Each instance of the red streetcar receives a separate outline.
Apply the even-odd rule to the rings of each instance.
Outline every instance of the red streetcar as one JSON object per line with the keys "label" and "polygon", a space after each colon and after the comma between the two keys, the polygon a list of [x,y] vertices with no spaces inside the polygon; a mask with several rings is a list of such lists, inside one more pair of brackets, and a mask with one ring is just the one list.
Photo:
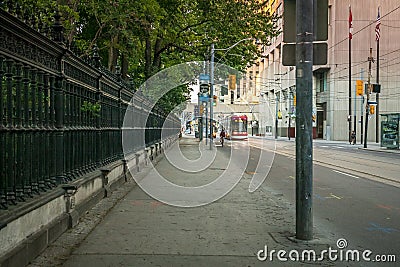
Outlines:
{"label": "red streetcar", "polygon": [[246,139],[248,138],[247,125],[247,116],[245,115],[231,115],[227,117],[226,117],[223,122],[222,124],[225,130],[227,139],[236,139],[241,140]]}

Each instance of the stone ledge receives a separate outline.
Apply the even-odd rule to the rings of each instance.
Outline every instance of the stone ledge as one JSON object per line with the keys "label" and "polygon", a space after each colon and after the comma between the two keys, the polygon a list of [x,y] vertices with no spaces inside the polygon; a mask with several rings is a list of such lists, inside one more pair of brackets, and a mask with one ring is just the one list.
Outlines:
{"label": "stone ledge", "polygon": [[[44,194],[30,201],[14,207],[10,210],[2,212],[0,216],[0,241],[8,240],[9,245],[0,244],[0,267],[18,266],[25,266],[36,257],[50,244],[68,229],[73,227],[78,223],[81,216],[98,202],[112,191],[124,184],[127,179],[133,179],[131,174],[128,170],[130,165],[135,166],[137,172],[141,170],[141,166],[148,165],[151,159],[156,162],[162,155],[164,151],[178,139],[170,138],[151,148],[147,148],[134,154],[129,161],[123,160],[118,160],[83,176],[67,184],[62,185],[50,192]],[[22,224],[28,227],[23,231],[26,235],[19,233],[20,237],[16,239],[14,236],[16,231]],[[39,219],[47,216],[43,214],[54,214],[54,219],[50,218],[47,223]],[[33,218],[39,218],[36,224],[28,220]],[[52,211],[52,209],[57,208],[57,210]],[[31,231],[29,229],[39,229]]]}

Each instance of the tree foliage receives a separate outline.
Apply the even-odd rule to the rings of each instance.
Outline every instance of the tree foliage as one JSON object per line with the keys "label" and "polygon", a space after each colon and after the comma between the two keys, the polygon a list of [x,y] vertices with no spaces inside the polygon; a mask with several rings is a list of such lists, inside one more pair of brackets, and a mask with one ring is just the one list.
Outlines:
{"label": "tree foliage", "polygon": [[[276,26],[277,17],[271,16],[264,11],[265,1],[247,0],[60,0],[56,1],[46,0],[25,0],[20,3],[33,10],[47,10],[57,7],[62,12],[66,38],[69,44],[73,43],[86,55],[91,55],[93,46],[97,44],[104,64],[113,72],[117,63],[122,69],[122,77],[130,75],[138,85],[162,69],[184,62],[210,60],[210,46],[213,42],[216,48],[226,48],[245,38],[254,38],[257,42],[246,41],[239,44],[228,51],[216,51],[215,60],[242,71],[257,58],[261,55],[261,44],[268,44],[271,38],[277,35],[279,31]],[[171,105],[187,97],[188,88],[179,87],[165,98],[164,104],[171,100]]]}

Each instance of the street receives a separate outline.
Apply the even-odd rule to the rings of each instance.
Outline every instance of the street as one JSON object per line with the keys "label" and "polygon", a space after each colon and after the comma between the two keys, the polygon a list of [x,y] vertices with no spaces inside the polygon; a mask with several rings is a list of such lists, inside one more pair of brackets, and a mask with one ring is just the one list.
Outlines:
{"label": "street", "polygon": [[[336,230],[332,235],[338,238],[345,238],[348,242],[349,247],[354,248],[371,249],[374,253],[385,254],[396,254],[400,249],[398,240],[400,239],[400,183],[399,179],[400,167],[400,154],[395,154],[361,150],[351,145],[324,142],[320,143],[316,142],[314,146],[314,168],[313,183],[314,223],[315,227],[325,227]],[[277,141],[277,151],[271,171],[263,185],[268,186],[282,193],[291,203],[295,203],[295,171],[294,142]],[[261,139],[250,139],[250,144],[256,149],[252,149],[252,153],[257,154]],[[248,169],[255,168],[249,164]]]}

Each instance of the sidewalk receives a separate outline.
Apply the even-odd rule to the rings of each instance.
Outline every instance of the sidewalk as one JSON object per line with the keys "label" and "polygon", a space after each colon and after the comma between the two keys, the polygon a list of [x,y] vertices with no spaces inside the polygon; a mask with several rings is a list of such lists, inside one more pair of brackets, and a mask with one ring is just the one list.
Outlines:
{"label": "sidewalk", "polygon": [[[85,224],[89,229],[71,230],[66,236],[60,238],[53,246],[34,262],[31,266],[48,266],[55,265],[50,258],[55,258],[65,266],[83,266],[87,267],[114,266],[271,266],[309,266],[311,262],[278,262],[275,253],[273,262],[257,260],[257,253],[268,245],[268,251],[283,249],[287,251],[313,249],[318,252],[334,245],[336,239],[328,240],[323,232],[315,228],[315,240],[308,242],[295,242],[290,238],[294,236],[295,226],[295,206],[287,202],[282,194],[273,191],[264,184],[254,193],[249,193],[247,189],[252,175],[246,173],[233,190],[222,198],[210,204],[199,207],[185,208],[170,206],[151,198],[138,186],[134,186],[123,198],[115,200],[115,205],[108,213],[97,220],[98,225]],[[224,170],[229,158],[229,146],[217,148],[217,156],[209,167],[203,171],[196,173],[185,172],[175,168],[167,161],[166,157],[161,158],[156,166],[157,170],[173,182],[183,186],[199,186],[219,176]],[[197,140],[189,135],[180,140],[181,151],[187,158],[196,159],[200,154]],[[57,246],[66,238],[73,238],[71,231],[77,233],[84,232],[84,238],[71,249],[73,255],[67,255],[68,250],[64,248],[63,255],[56,255]],[[154,180],[154,169],[146,168],[140,175],[140,179]],[[338,265],[327,261],[314,263],[320,266]],[[94,217],[91,210],[88,215],[98,219],[101,212],[96,211]]]}

